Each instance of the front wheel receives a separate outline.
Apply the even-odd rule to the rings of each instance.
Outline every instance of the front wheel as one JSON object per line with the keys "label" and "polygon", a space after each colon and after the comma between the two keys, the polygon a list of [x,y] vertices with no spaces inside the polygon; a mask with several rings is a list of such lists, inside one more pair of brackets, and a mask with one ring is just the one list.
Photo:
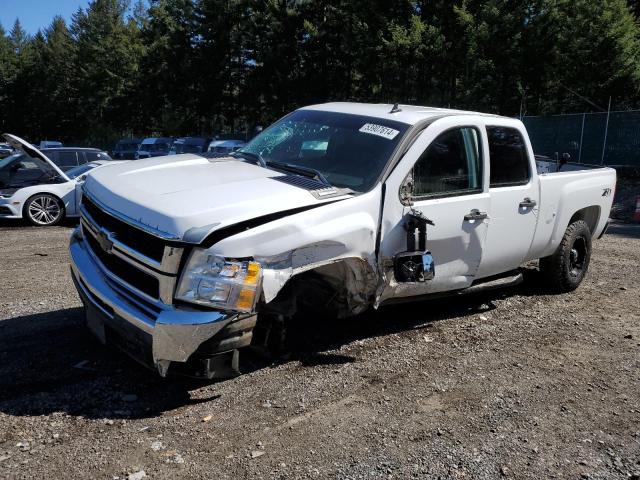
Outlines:
{"label": "front wheel", "polygon": [[569,225],[558,248],[551,256],[540,259],[540,270],[545,278],[548,286],[554,293],[565,293],[575,290],[580,284],[586,275],[590,261],[592,243],[591,232],[586,222],[582,220],[578,220]]}
{"label": "front wheel", "polygon": [[42,193],[29,198],[25,204],[23,212],[26,219],[32,224],[36,226],[52,226],[58,224],[64,218],[65,210],[61,201],[56,197],[50,194]]}

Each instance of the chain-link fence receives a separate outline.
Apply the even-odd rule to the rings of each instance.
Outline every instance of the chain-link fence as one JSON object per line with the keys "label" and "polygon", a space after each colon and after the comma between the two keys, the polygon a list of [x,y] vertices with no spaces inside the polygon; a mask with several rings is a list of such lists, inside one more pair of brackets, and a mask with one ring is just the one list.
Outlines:
{"label": "chain-link fence", "polygon": [[570,153],[572,162],[598,165],[635,166],[640,167],[640,111],[591,113],[547,116],[532,116],[523,118],[532,141],[535,153],[555,158],[555,154]]}

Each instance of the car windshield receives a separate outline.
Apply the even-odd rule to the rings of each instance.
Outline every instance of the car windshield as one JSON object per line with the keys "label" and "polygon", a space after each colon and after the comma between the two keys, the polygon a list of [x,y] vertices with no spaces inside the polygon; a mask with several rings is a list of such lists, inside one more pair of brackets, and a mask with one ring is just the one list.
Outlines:
{"label": "car windshield", "polygon": [[118,144],[116,147],[116,151],[134,151],[138,148],[138,144],[134,143],[126,143],[122,144]]}
{"label": "car windshield", "polygon": [[261,156],[267,163],[272,162],[314,169],[321,173],[334,186],[348,188],[362,193],[371,189],[386,165],[396,147],[408,129],[409,125],[392,120],[341,113],[307,110],[299,110],[277,122],[252,140],[238,151]]}
{"label": "car windshield", "polygon": [[180,152],[185,153],[199,153],[203,151],[203,145],[189,144],[185,144]]}
{"label": "car windshield", "polygon": [[168,151],[169,149],[169,144],[165,143],[155,143],[153,144],[143,144],[140,146],[140,150],[143,151],[153,152],[164,151]]}
{"label": "car windshield", "polygon": [[24,153],[20,152],[9,156],[3,159],[0,159],[0,170],[1,170],[12,162],[19,157],[24,156]]}
{"label": "car windshield", "polygon": [[80,176],[98,166],[98,164],[94,163],[88,163],[68,170],[64,173],[71,179],[74,179]]}

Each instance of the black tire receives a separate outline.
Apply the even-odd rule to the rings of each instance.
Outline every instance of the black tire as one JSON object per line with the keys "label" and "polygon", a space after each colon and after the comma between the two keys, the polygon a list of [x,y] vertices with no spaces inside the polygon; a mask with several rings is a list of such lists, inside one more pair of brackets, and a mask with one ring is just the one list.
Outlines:
{"label": "black tire", "polygon": [[573,291],[580,285],[586,275],[590,261],[592,242],[591,232],[586,222],[582,220],[578,220],[569,225],[558,248],[553,255],[540,259],[540,269],[548,287],[553,293],[565,293]]}
{"label": "black tire", "polygon": [[52,194],[44,193],[40,193],[29,198],[25,203],[23,210],[23,217],[33,225],[42,227],[47,226],[53,226],[58,224],[65,218],[65,208],[61,200]]}

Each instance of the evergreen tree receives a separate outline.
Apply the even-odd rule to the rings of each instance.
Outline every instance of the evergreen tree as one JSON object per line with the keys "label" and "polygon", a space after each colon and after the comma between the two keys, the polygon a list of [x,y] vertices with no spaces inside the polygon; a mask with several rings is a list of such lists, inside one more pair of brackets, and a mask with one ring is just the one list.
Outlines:
{"label": "evergreen tree", "polygon": [[141,94],[145,113],[148,117],[147,124],[153,131],[164,132],[171,135],[192,133],[200,130],[196,108],[197,98],[195,92],[196,75],[194,73],[195,10],[191,0],[153,0],[142,30],[142,38],[146,47],[142,61]]}
{"label": "evergreen tree", "polygon": [[23,28],[19,19],[16,20],[12,29],[9,36],[10,41],[15,52],[19,57],[24,51],[29,43],[30,38],[26,31]]}
{"label": "evergreen tree", "polygon": [[123,0],[95,0],[90,2],[86,10],[80,9],[73,17],[71,30],[75,39],[77,48],[77,67],[76,90],[80,99],[77,114],[83,120],[79,127],[84,127],[84,135],[99,142],[119,132],[125,131],[131,124],[131,100],[137,84],[141,51],[136,36],[132,34],[135,23],[126,21],[127,2]]}
{"label": "evergreen tree", "polygon": [[4,112],[0,117],[0,126],[3,131],[6,131],[7,123],[7,114],[9,106],[9,88],[12,84],[15,77],[17,66],[17,57],[11,41],[0,24],[0,112]]}
{"label": "evergreen tree", "polygon": [[11,114],[0,117],[3,130],[13,131],[36,141],[45,137],[106,146],[118,136],[132,133],[181,135],[253,130],[302,105],[334,100],[401,102],[481,110],[510,115],[585,111],[606,106],[610,96],[616,108],[637,107],[640,84],[640,28],[637,17],[639,2],[632,0],[150,0],[149,7],[140,0],[129,10],[129,0],[93,0],[73,16],[70,30],[59,17],[44,31],[29,37],[17,19],[9,35],[0,29],[0,109]]}

